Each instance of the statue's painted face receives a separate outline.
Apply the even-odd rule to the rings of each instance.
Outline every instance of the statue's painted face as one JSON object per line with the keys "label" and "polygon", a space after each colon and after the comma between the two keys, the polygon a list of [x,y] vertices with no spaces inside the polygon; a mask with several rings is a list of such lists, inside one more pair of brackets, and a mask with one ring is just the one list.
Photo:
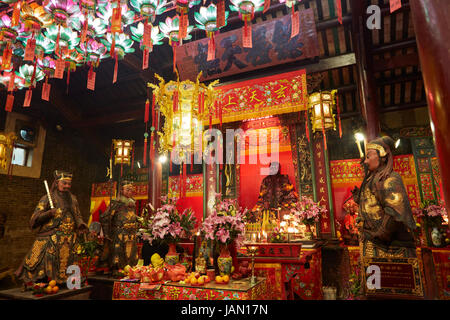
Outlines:
{"label": "statue's painted face", "polygon": [[122,192],[123,196],[128,197],[126,198],[131,198],[133,196],[134,192],[134,190],[132,186],[125,186],[122,188]]}
{"label": "statue's painted face", "polygon": [[380,165],[380,158],[376,150],[370,149],[369,149],[367,153],[366,158],[364,162],[367,166],[369,171],[375,171]]}
{"label": "statue's painted face", "polygon": [[58,190],[58,191],[63,192],[68,192],[71,188],[71,180],[59,180],[57,184]]}

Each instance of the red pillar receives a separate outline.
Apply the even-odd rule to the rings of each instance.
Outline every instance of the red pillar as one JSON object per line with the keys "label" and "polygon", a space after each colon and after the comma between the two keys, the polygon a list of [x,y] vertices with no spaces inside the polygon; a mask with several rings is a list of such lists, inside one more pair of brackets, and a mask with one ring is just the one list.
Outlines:
{"label": "red pillar", "polygon": [[352,8],[352,40],[356,58],[357,77],[358,83],[358,89],[362,114],[366,124],[366,137],[368,141],[375,139],[380,134],[380,126],[378,112],[377,92],[374,78],[372,65],[373,61],[372,57],[368,53],[367,39],[369,39],[368,34],[369,31],[366,26],[366,13],[367,5],[364,4],[365,1],[357,0],[352,0],[351,6]]}
{"label": "red pillar", "polygon": [[446,0],[410,0],[412,15],[416,36],[429,109],[429,113],[441,172],[445,202],[448,210],[450,209],[450,168],[449,164],[450,160],[450,75],[449,71],[450,59],[450,30],[448,24],[448,17],[450,17],[450,1]]}

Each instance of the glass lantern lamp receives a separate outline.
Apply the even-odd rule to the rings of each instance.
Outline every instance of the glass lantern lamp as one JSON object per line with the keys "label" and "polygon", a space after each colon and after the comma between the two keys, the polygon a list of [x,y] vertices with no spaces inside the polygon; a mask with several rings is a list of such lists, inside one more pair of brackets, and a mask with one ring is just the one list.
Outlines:
{"label": "glass lantern lamp", "polygon": [[337,90],[330,91],[325,91],[314,93],[309,96],[309,107],[311,115],[312,129],[314,133],[318,130],[324,132],[331,129],[336,130],[335,116],[333,112],[336,106],[336,96]]}

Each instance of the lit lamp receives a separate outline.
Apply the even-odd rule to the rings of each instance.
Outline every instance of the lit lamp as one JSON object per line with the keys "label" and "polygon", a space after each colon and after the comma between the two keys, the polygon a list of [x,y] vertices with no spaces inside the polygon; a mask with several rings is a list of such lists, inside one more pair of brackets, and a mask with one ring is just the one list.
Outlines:
{"label": "lit lamp", "polygon": [[126,165],[130,165],[130,162],[133,169],[134,155],[134,140],[125,140],[113,139],[113,146],[115,154],[114,163],[114,165],[120,164],[121,166],[121,177],[122,175],[123,167],[124,163]]}
{"label": "lit lamp", "polygon": [[14,143],[14,142],[17,138],[15,134],[13,133],[6,134],[2,132],[0,132],[0,167],[6,170],[7,168],[8,152],[13,149]]}
{"label": "lit lamp", "polygon": [[361,147],[361,142],[365,142],[365,137],[363,133],[358,132],[354,134],[355,138],[355,141],[357,145],[359,151],[360,157],[361,158],[365,157]]}
{"label": "lit lamp", "polygon": [[[336,98],[337,90],[330,91],[326,91],[314,93],[309,96],[309,107],[311,115],[312,129],[314,133],[319,130],[322,131],[324,137],[325,149],[327,148],[325,131],[332,129],[332,130],[336,130],[336,125],[334,111],[336,107]],[[340,136],[341,134],[341,128],[340,130]]]}

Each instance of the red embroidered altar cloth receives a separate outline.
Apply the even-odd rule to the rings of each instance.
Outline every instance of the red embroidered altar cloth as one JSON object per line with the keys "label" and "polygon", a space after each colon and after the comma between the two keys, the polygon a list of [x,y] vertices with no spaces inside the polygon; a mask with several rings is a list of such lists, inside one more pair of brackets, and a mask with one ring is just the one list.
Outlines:
{"label": "red embroidered altar cloth", "polygon": [[213,281],[202,286],[183,285],[176,282],[161,285],[160,290],[141,290],[141,283],[135,283],[115,281],[113,289],[113,300],[262,300],[266,299],[267,285],[266,279],[259,277],[257,283],[252,286],[249,284],[250,279],[232,280],[227,284],[217,284]]}

